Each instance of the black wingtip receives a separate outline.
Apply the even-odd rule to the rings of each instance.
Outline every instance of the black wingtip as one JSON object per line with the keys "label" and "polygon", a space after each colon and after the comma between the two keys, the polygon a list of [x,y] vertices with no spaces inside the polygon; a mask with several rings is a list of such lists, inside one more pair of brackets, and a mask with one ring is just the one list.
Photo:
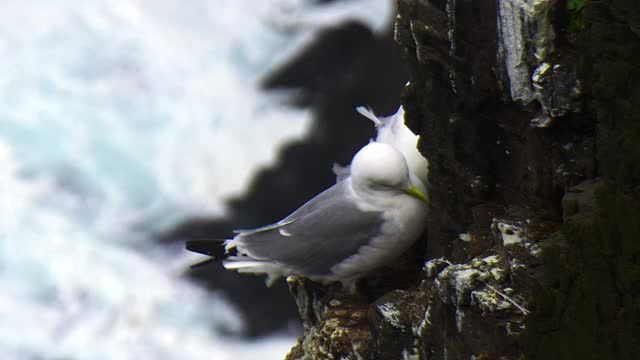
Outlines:
{"label": "black wingtip", "polygon": [[186,249],[190,251],[198,253],[216,258],[220,258],[224,253],[223,242],[225,240],[188,240],[185,244]]}

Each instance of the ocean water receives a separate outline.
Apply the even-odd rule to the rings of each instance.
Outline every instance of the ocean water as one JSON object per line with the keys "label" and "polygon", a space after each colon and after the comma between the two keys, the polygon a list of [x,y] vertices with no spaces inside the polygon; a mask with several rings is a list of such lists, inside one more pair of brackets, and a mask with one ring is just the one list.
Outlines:
{"label": "ocean water", "polygon": [[359,18],[378,32],[388,25],[391,15],[391,0],[341,1],[322,6],[310,0],[190,0],[55,1],[24,0],[0,4],[0,359],[256,359],[281,359],[296,340],[285,334],[250,342],[221,338],[220,329],[227,333],[241,332],[243,325],[232,305],[220,295],[205,292],[185,279],[182,272],[197,257],[178,247],[157,247],[153,236],[191,216],[224,216],[224,198],[243,193],[255,170],[274,161],[279,144],[304,137],[311,121],[308,111],[284,107],[286,94],[264,94],[256,82],[311,39],[315,31],[350,18]]}

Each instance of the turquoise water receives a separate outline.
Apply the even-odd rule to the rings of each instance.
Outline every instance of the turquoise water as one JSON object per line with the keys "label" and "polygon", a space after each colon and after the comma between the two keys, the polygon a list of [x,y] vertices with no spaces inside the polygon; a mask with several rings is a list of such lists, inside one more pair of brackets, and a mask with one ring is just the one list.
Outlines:
{"label": "turquoise water", "polygon": [[212,329],[221,328],[233,333],[241,331],[243,325],[232,306],[220,296],[209,294],[183,279],[184,268],[196,258],[179,248],[155,248],[152,236],[191,216],[223,216],[225,198],[242,193],[256,169],[274,161],[279,144],[304,137],[310,122],[310,113],[282,106],[282,94],[263,94],[256,85],[259,78],[309,40],[314,30],[346,18],[361,18],[376,29],[388,18],[389,5],[379,1],[351,1],[319,9],[312,1],[294,0],[253,1],[245,0],[190,1],[168,0],[108,1],[62,1],[26,0],[0,6],[0,194],[0,359],[226,359],[281,358],[295,340],[283,335],[252,343],[220,339]]}

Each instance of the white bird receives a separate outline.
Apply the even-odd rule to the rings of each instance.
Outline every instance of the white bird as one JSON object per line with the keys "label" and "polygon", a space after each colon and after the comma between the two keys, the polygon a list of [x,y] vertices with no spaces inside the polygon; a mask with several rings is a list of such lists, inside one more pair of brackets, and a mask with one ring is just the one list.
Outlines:
{"label": "white bird", "polygon": [[404,119],[404,110],[401,105],[395,114],[387,117],[379,117],[375,115],[371,109],[360,106],[355,109],[362,115],[373,121],[377,130],[377,134],[376,141],[390,145],[402,153],[406,160],[410,171],[419,178],[423,184],[427,184],[428,172],[428,160],[421,154],[417,148],[420,137],[412,132],[405,124]]}
{"label": "white bird", "polygon": [[[422,192],[426,193],[426,186],[428,178],[428,160],[421,154],[417,148],[420,137],[412,132],[404,123],[404,111],[402,106],[399,107],[396,113],[387,117],[379,117],[375,115],[371,109],[360,106],[356,108],[359,113],[373,122],[376,128],[377,133],[375,141],[381,143],[387,144],[393,147],[400,152],[405,157],[409,170],[411,179],[415,186],[419,188]],[[349,166],[344,166],[334,163],[332,170],[339,181],[345,178],[349,175]]]}
{"label": "white bird", "polygon": [[[234,269],[242,273],[266,274],[268,285],[282,276],[297,275],[321,282],[340,282],[353,293],[356,281],[374,269],[391,262],[411,246],[423,231],[427,211],[428,197],[412,183],[405,158],[398,150],[388,144],[371,142],[360,150],[353,158],[349,176],[316,196],[284,219],[274,224],[251,230],[237,230],[235,238],[224,241],[227,252],[235,251],[236,255],[229,256],[222,264],[228,269]],[[191,241],[186,244],[188,249],[205,254],[211,254],[212,241]]]}

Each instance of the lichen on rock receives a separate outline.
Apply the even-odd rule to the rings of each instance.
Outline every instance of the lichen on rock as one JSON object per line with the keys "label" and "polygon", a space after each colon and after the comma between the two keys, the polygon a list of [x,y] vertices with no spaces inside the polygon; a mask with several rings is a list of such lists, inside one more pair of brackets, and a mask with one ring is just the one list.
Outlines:
{"label": "lichen on rock", "polygon": [[286,359],[291,360],[324,359],[335,359],[354,360],[367,359],[370,352],[371,335],[368,326],[368,307],[356,297],[351,297],[337,290],[335,286],[327,288],[302,278],[291,276],[287,280],[300,312],[305,328],[305,334],[287,355]]}

